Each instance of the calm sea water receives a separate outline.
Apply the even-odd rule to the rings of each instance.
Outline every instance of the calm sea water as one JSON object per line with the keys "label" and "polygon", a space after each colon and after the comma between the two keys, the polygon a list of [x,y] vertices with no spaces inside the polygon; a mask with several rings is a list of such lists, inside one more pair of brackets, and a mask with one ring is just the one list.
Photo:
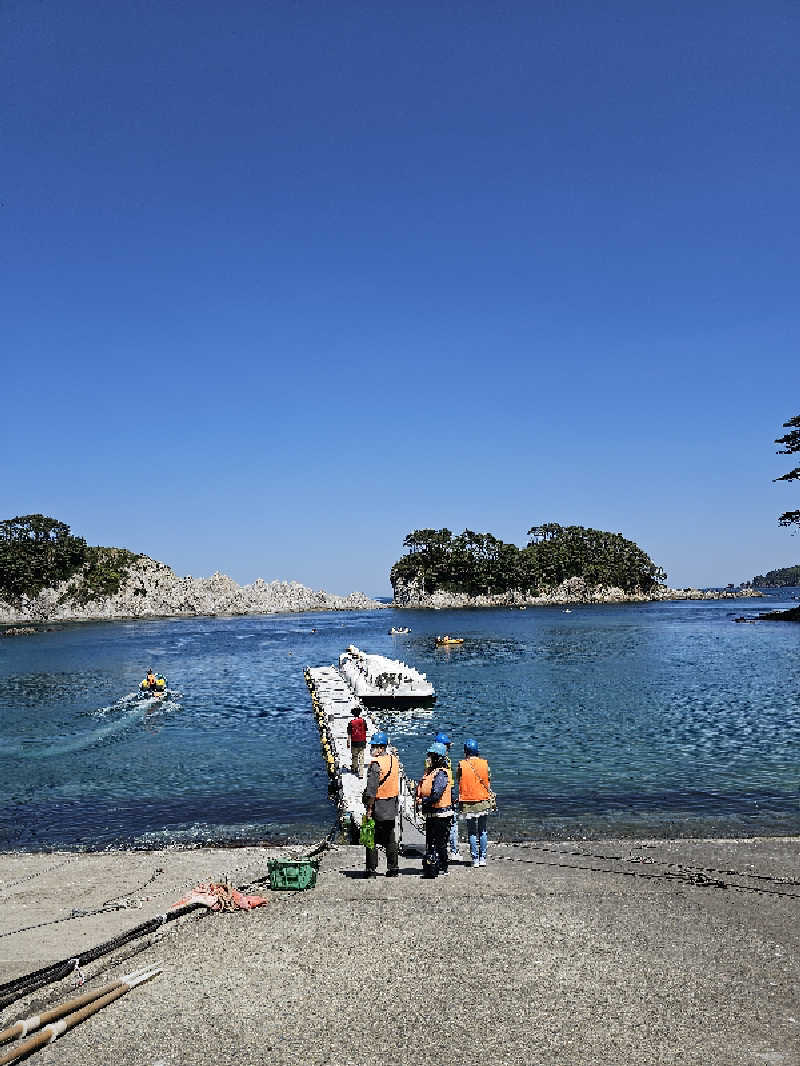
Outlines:
{"label": "calm sea water", "polygon": [[[332,663],[347,644],[398,657],[427,672],[438,691],[437,705],[427,716],[392,718],[385,723],[409,770],[417,772],[433,733],[441,727],[453,735],[457,752],[466,736],[476,736],[490,763],[500,804],[491,832],[508,837],[634,835],[735,835],[800,833],[800,624],[733,624],[733,617],[791,603],[786,592],[763,601],[510,610],[355,613],[156,621],[72,626],[34,636],[0,641],[0,848],[143,846],[173,842],[313,840],[329,830],[335,819],[302,669]],[[149,665],[168,676],[170,695],[159,703],[138,700],[137,685]],[[446,632],[466,638],[463,647],[437,651],[433,636]],[[412,627],[405,638],[387,635],[392,624]]]}

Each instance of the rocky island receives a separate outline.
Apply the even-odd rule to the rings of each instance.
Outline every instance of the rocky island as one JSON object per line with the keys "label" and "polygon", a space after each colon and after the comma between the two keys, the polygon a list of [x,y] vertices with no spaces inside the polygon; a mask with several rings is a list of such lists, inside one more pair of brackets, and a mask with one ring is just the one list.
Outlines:
{"label": "rocky island", "polygon": [[618,533],[550,523],[529,529],[530,540],[523,549],[486,534],[466,530],[455,537],[449,529],[412,531],[404,540],[404,546],[410,551],[392,566],[391,577],[395,607],[442,608],[567,605],[571,604],[645,602],[664,600],[711,600],[763,596],[753,588],[710,590],[668,588],[666,573],[638,546]]}
{"label": "rocky island", "polygon": [[73,536],[66,525],[40,515],[23,516],[0,523],[0,626],[52,622],[112,620],[149,617],[235,615],[314,611],[339,611],[373,609],[385,606],[357,591],[345,597],[313,590],[293,581],[257,581],[242,586],[220,572],[204,578],[180,577],[168,566],[145,555],[118,548],[90,547],[82,538]]}

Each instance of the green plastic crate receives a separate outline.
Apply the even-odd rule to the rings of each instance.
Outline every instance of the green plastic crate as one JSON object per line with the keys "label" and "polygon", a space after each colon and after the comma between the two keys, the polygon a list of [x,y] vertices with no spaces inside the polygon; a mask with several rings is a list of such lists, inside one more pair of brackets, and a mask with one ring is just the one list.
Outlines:
{"label": "green plastic crate", "polygon": [[319,864],[318,860],[304,860],[270,859],[268,863],[268,870],[271,890],[306,890],[315,886]]}

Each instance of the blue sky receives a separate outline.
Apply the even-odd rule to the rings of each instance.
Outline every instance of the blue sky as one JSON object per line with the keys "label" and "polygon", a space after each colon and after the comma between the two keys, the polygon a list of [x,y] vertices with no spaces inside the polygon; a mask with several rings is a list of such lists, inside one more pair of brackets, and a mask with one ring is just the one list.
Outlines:
{"label": "blue sky", "polygon": [[771,482],[792,465],[772,444],[785,420],[800,412],[797,207],[800,13],[794,3],[674,3],[661,15],[638,3],[305,4],[146,0],[129,5],[7,1],[0,6],[0,236],[3,363],[0,518],[39,511],[60,518],[93,544],[125,545],[199,577],[220,569],[238,580],[289,578],[337,592],[385,593],[406,532],[421,527],[472,528],[523,545],[528,527],[548,520],[620,531],[641,545],[678,585],[723,583],[800,561],[800,538],[777,526],[777,514],[798,506],[796,486]]}

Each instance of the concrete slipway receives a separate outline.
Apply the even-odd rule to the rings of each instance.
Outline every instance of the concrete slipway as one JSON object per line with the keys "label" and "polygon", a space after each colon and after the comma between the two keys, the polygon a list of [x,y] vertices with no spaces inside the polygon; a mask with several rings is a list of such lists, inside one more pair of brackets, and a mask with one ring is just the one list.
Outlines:
{"label": "concrete slipway", "polygon": [[[349,845],[324,852],[316,888],[302,893],[269,893],[269,904],[254,911],[192,916],[169,925],[135,956],[101,960],[86,969],[87,988],[150,962],[162,963],[162,975],[112,1004],[28,1061],[63,1066],[174,1066],[327,1063],[336,1066],[384,1066],[390,1062],[524,1063],[544,1066],[678,1064],[797,1066],[800,1061],[800,1005],[797,994],[800,951],[800,840],[778,838],[734,841],[587,841],[492,847],[485,870],[456,864],[447,880],[423,881],[418,857],[402,856],[400,878],[362,880],[363,849]],[[264,872],[269,851],[251,849],[0,856],[0,935],[0,969],[3,978],[69,955],[165,910],[196,883],[225,877],[241,885]],[[72,985],[68,979],[2,1011],[3,1025],[68,997]],[[111,898],[131,900],[135,908],[69,919],[72,908],[91,910]]]}

